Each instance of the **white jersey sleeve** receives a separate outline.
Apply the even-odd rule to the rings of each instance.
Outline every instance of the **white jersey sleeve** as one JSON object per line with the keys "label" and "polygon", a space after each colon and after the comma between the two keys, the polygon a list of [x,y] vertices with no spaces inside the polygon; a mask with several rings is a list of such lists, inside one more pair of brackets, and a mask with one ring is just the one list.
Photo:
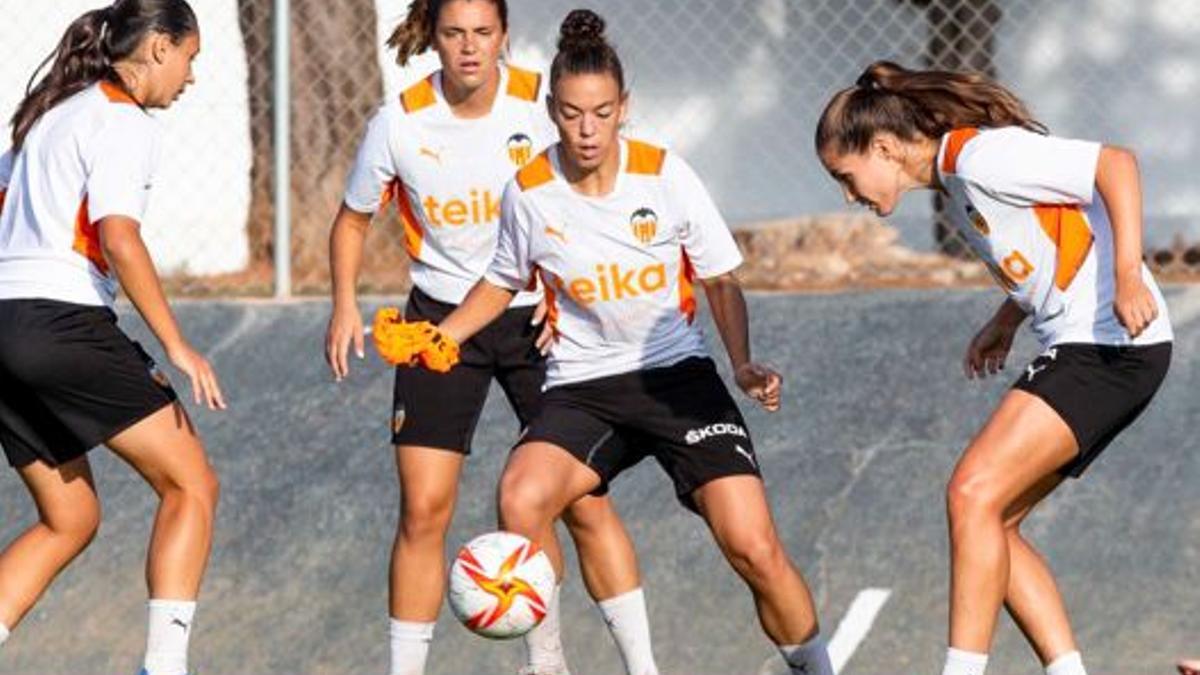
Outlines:
{"label": "white jersey sleeve", "polygon": [[958,174],[998,198],[1022,206],[1049,204],[1090,205],[1095,198],[1095,175],[1102,145],[1096,142],[1070,139],[1039,134],[1019,127],[1008,127],[979,135],[964,147],[958,161]]}
{"label": "white jersey sleeve", "polygon": [[512,180],[507,184],[502,198],[500,222],[497,243],[493,259],[484,277],[489,283],[514,291],[526,290],[533,286],[533,264],[530,258],[530,230],[532,219],[527,207],[521,203],[521,190],[516,181]]}
{"label": "white jersey sleeve", "polygon": [[140,222],[145,214],[160,152],[160,126],[137,107],[118,107],[103,132],[95,136],[92,142],[86,181],[89,220],[96,222],[111,216],[124,216]]}
{"label": "white jersey sleeve", "polygon": [[359,213],[372,214],[379,209],[383,201],[383,196],[396,177],[396,166],[391,147],[394,106],[385,104],[371,119],[357,153],[356,159],[349,176],[344,201],[347,207]]}
{"label": "white jersey sleeve", "polygon": [[708,191],[696,173],[682,158],[670,152],[664,168],[664,178],[671,187],[673,200],[676,206],[685,216],[684,228],[681,234],[681,242],[698,278],[703,279],[716,277],[734,270],[742,264],[743,258],[728,226]]}

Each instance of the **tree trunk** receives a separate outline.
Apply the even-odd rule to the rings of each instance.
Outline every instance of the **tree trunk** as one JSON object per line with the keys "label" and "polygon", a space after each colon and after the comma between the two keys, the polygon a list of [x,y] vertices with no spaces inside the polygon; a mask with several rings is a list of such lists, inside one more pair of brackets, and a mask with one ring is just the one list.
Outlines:
{"label": "tree trunk", "polygon": [[[291,22],[291,203],[293,291],[299,293],[324,291],[329,286],[327,247],[329,228],[341,203],[347,177],[366,123],[382,101],[382,76],[378,64],[375,0],[293,0]],[[250,106],[254,164],[252,172],[253,193],[248,228],[252,264],[270,265],[274,250],[273,230],[272,115],[271,15],[273,0],[239,0],[250,71]],[[406,276],[395,217],[370,232],[364,264],[364,284],[375,290],[396,288]]]}

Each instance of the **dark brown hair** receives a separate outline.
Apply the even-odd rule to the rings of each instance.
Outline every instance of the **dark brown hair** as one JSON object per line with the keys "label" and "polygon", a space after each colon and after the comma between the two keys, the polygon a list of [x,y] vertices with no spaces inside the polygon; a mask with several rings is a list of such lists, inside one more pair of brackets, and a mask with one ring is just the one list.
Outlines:
{"label": "dark brown hair", "polygon": [[570,12],[561,24],[558,51],[550,69],[550,82],[552,91],[564,74],[609,73],[615,78],[621,91],[625,92],[625,82],[623,66],[617,52],[607,40],[605,34],[606,23],[602,17],[588,9],[577,9]]}
{"label": "dark brown hair", "polygon": [[990,78],[978,73],[931,70],[909,70],[889,61],[878,61],[868,67],[853,86],[838,92],[827,105],[817,126],[815,141],[818,154],[830,149],[840,154],[864,152],[878,132],[889,132],[903,140],[912,141],[924,137],[937,139],[955,128],[973,126],[991,127],[1018,126],[1040,133],[1046,133],[1046,127],[1032,117],[1025,105],[1017,96]]}
{"label": "dark brown hair", "polygon": [[[132,55],[149,33],[163,33],[179,44],[187,36],[198,33],[198,22],[192,9],[185,0],[117,0],[113,5],[85,13],[70,24],[54,51],[47,57],[30,78],[25,95],[11,120],[13,150],[18,152],[30,130],[42,115],[64,100],[101,80],[106,80],[125,88],[113,65]],[[49,63],[50,69],[39,82],[37,77]]]}
{"label": "dark brown hair", "polygon": [[[442,9],[450,0],[411,0],[405,19],[395,29],[387,41],[387,47],[397,50],[396,61],[401,66],[405,66],[414,57],[428,50],[432,45],[437,22]],[[503,30],[508,31],[508,6],[506,0],[486,0],[497,7]]]}

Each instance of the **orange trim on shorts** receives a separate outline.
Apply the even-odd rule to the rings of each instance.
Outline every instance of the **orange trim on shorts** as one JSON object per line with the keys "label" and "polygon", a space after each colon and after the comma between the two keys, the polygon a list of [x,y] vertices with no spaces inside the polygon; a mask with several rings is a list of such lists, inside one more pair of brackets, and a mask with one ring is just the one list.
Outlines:
{"label": "orange trim on shorts", "polygon": [[73,250],[83,256],[102,274],[108,275],[109,271],[108,264],[104,256],[99,236],[99,229],[96,223],[91,222],[88,210],[88,199],[85,194],[76,216],[75,223]]}
{"label": "orange trim on shorts", "polygon": [[125,90],[113,82],[106,80],[102,80],[99,84],[102,91],[110,102],[138,105],[138,102]]}
{"label": "orange trim on shorts", "polygon": [[972,139],[980,133],[978,128],[969,127],[952,130],[948,135],[941,168],[942,174],[951,174],[956,172],[958,158],[965,145]]}
{"label": "orange trim on shorts", "polygon": [[406,113],[411,114],[435,104],[437,100],[436,89],[433,83],[433,75],[430,76],[411,86],[401,94],[401,103]]}
{"label": "orange trim on shorts", "polygon": [[394,200],[403,225],[404,235],[404,246],[410,257],[415,260],[419,259],[423,244],[424,235],[422,226],[416,214],[407,191],[400,179],[394,179],[387,186],[381,199],[381,209]]}
{"label": "orange trim on shorts", "polygon": [[527,191],[548,183],[552,181],[554,177],[552,165],[547,151],[543,151],[533,160],[517,172],[516,179],[522,191]]}
{"label": "orange trim on shorts", "polygon": [[1034,211],[1043,230],[1056,246],[1057,254],[1055,277],[1055,286],[1061,290],[1065,290],[1070,286],[1086,259],[1091,249],[1094,239],[1091,229],[1080,207],[1064,205],[1039,205],[1034,207]]}
{"label": "orange trim on shorts", "polygon": [[508,65],[509,77],[506,94],[510,96],[529,102],[537,102],[542,77],[540,73],[526,70]]}
{"label": "orange trim on shorts", "polygon": [[690,259],[685,250],[681,247],[681,255],[679,281],[680,310],[687,318],[688,325],[694,323],[697,304],[694,291],[695,271]]}

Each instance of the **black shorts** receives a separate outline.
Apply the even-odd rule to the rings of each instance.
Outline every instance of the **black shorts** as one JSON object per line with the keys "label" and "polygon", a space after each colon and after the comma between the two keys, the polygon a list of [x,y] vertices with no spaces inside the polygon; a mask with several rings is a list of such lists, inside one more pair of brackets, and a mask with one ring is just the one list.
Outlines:
{"label": "black shorts", "polygon": [[600,475],[601,485],[596,494],[603,494],[616,475],[652,455],[672,478],[678,498],[687,507],[695,511],[692,492],[715,479],[737,475],[761,476],[756,455],[743,418],[710,359],[693,357],[671,366],[618,375],[554,387],[546,392],[542,410],[522,438],[520,442],[548,442],[565,449]]}
{"label": "black shorts", "polygon": [[1173,346],[1169,342],[1146,346],[1116,346],[1085,344],[1062,344],[1048,350],[1031,363],[1012,387],[1040,397],[1058,413],[1074,433],[1079,450],[1078,456],[1058,471],[1064,476],[1078,478],[1122,430],[1134,422],[1151,401],[1167,374]]}
{"label": "black shorts", "polygon": [[0,300],[0,441],[10,464],[18,469],[40,460],[53,467],[71,461],[176,400],[175,392],[144,350],[118,329],[116,315],[107,307],[79,305],[44,299]]}
{"label": "black shorts", "polygon": [[[516,414],[521,429],[526,427],[537,411],[541,399],[546,370],[545,359],[536,349],[535,342],[540,327],[531,324],[535,307],[519,307],[508,310],[499,318],[461,346],[460,363],[447,373],[435,373],[424,368],[400,367],[396,369],[393,405],[392,444],[438,448],[469,454],[476,425],[481,415],[493,378],[499,383]],[[405,313],[406,320],[439,322],[455,309],[455,305],[439,302],[415,287],[411,292]]]}

